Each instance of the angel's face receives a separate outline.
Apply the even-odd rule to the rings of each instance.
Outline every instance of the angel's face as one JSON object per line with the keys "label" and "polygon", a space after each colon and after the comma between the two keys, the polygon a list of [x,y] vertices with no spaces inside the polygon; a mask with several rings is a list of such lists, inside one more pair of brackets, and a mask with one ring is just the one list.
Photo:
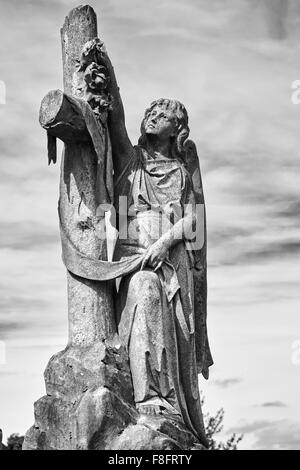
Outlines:
{"label": "angel's face", "polygon": [[147,135],[155,135],[161,139],[166,140],[170,138],[175,136],[177,131],[176,121],[176,117],[174,113],[161,106],[155,106],[150,113],[146,122],[145,123],[145,131]]}

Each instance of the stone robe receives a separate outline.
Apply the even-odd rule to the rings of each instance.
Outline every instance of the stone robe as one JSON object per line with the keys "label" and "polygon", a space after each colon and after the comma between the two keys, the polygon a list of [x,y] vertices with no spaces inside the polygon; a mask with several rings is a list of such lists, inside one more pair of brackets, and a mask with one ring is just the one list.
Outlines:
{"label": "stone robe", "polygon": [[[137,404],[144,403],[161,405],[167,413],[183,420],[188,428],[205,444],[206,440],[200,402],[196,358],[193,277],[193,254],[187,248],[186,240],[181,238],[169,251],[169,255],[163,265],[156,272],[148,267],[123,276],[119,286],[116,304],[116,314],[119,335],[128,348],[135,400]],[[191,178],[185,167],[180,161],[173,159],[163,160],[151,159],[143,149],[136,147],[134,153],[123,172],[115,183],[115,203],[119,205],[119,237],[115,246],[114,261],[126,260],[146,252],[149,247],[183,214],[184,204],[195,205]],[[127,197],[128,215],[126,222],[124,215],[124,207],[120,207],[120,196]]]}

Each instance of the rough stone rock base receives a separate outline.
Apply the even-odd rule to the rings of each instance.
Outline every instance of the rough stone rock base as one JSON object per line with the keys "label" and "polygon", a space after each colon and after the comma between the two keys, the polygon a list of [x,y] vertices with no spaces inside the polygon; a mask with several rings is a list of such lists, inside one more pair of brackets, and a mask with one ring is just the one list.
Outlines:
{"label": "rough stone rock base", "polygon": [[174,420],[168,416],[160,415],[154,416],[140,415],[136,424],[131,424],[125,428],[123,432],[112,441],[109,449],[114,450],[175,450],[206,450],[206,448],[197,441],[192,433],[188,431],[184,424]]}
{"label": "rough stone rock base", "polygon": [[43,397],[35,403],[35,423],[26,434],[24,442],[23,449],[28,450],[69,450],[102,449],[108,448],[110,442],[130,424],[136,421],[137,417],[134,408],[129,406],[123,402],[112,392],[103,386],[94,390],[89,390],[75,403],[59,398],[47,396]]}
{"label": "rough stone rock base", "polygon": [[112,341],[108,341],[85,348],[80,347],[68,347],[51,358],[45,371],[46,395],[38,400],[34,405],[35,424],[26,433],[23,446],[23,450],[173,450],[204,449],[181,422],[165,415],[148,416],[139,414],[134,406],[132,386],[127,354],[116,337]]}

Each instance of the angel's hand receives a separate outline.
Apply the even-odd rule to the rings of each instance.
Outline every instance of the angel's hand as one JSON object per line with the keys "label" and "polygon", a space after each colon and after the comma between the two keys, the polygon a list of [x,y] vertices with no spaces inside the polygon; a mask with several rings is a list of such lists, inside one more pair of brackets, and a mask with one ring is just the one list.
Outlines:
{"label": "angel's hand", "polygon": [[106,47],[104,42],[101,40],[98,47],[98,60],[99,64],[104,66],[110,69],[112,66],[110,59],[108,55]]}
{"label": "angel's hand", "polygon": [[77,68],[79,72],[85,71],[87,67],[93,63],[103,66],[110,70],[112,67],[111,62],[108,56],[106,48],[104,42],[97,38],[95,38],[86,42],[83,47],[81,54],[80,60],[78,61]]}
{"label": "angel's hand", "polygon": [[141,266],[141,270],[145,268],[147,264],[148,265],[153,268],[154,268],[154,272],[155,271],[159,269],[166,258],[168,254],[168,246],[164,243],[159,240],[150,246],[143,259],[142,265]]}

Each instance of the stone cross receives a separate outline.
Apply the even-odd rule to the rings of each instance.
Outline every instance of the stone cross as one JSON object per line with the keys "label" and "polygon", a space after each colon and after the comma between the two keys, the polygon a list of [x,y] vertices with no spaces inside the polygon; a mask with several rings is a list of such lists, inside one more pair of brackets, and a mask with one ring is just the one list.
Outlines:
{"label": "stone cross", "polygon": [[[62,246],[63,261],[67,269],[69,336],[67,347],[50,358],[44,374],[47,394],[34,403],[35,422],[25,435],[23,449],[37,450],[90,449],[105,450],[151,449],[159,450],[202,449],[201,445],[184,424],[162,416],[148,417],[140,415],[134,405],[132,382],[127,351],[119,340],[114,319],[112,277],[105,278],[105,272],[108,267],[105,222],[105,212],[113,200],[111,145],[107,125],[107,116],[113,102],[106,86],[109,79],[106,68],[101,61],[102,42],[97,38],[97,25],[96,16],[91,6],[83,6],[73,9],[66,18],[61,31],[63,57],[64,91],[52,90],[42,100],[40,111],[40,124],[47,131],[49,164],[57,161],[56,138],[62,140],[64,144],[60,178],[59,205],[58,209]],[[118,277],[118,263],[109,263],[110,268],[116,269],[114,277]]]}
{"label": "stone cross", "polygon": [[[99,210],[99,203],[109,202],[112,197],[112,169],[109,163],[110,144],[106,124],[106,108],[111,104],[103,89],[103,81],[96,82],[103,69],[89,57],[98,46],[96,14],[90,6],[82,6],[72,10],[66,18],[61,31],[63,58],[64,91],[52,90],[42,100],[40,111],[40,124],[47,130],[49,163],[56,163],[56,137],[64,141],[64,148],[61,169],[59,197],[59,215],[64,262],[67,268],[71,264],[75,269],[67,270],[69,332],[68,346],[50,359],[44,374],[47,394],[35,403],[35,425],[27,432],[23,449],[82,449],[93,448],[93,435],[98,432],[106,415],[113,415],[112,407],[116,406],[108,390],[113,390],[130,404],[132,400],[132,389],[127,357],[118,341],[113,313],[112,282],[102,282],[89,277],[89,268],[85,268],[86,275],[77,275],[76,270],[81,274],[84,269],[78,260],[72,260],[72,256],[77,253],[86,258],[85,265],[89,265],[89,260],[107,260],[104,211]],[[114,424],[123,419],[121,411]],[[105,431],[102,426],[102,441],[105,442]]]}
{"label": "stone cross", "polygon": [[[77,72],[78,64],[84,44],[97,37],[97,22],[95,13],[89,5],[73,9],[67,17],[61,30],[63,58],[64,93],[58,90],[49,92],[42,101],[40,113],[40,124],[48,131],[49,160],[55,160],[53,153],[53,138],[59,137],[65,144],[63,160],[61,166],[60,194],[59,199],[60,221],[69,239],[80,252],[96,259],[106,259],[106,239],[99,234],[100,220],[96,213],[97,209],[97,168],[99,158],[105,159],[105,129],[95,121],[94,130],[100,142],[99,151],[103,155],[97,155],[82,110],[78,105],[78,98],[82,98],[82,91],[80,87],[80,80],[82,73]],[[89,280],[79,277],[68,271],[68,302],[69,324],[69,345],[88,346],[99,340],[105,339],[116,332],[113,317],[111,290],[109,283]]]}

